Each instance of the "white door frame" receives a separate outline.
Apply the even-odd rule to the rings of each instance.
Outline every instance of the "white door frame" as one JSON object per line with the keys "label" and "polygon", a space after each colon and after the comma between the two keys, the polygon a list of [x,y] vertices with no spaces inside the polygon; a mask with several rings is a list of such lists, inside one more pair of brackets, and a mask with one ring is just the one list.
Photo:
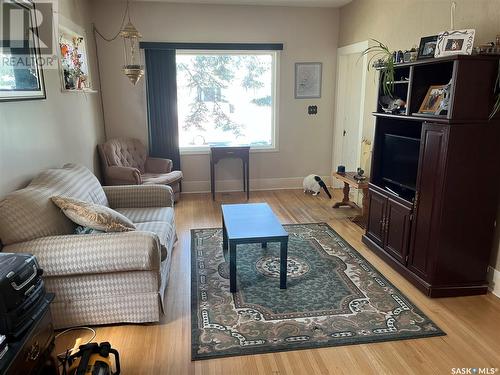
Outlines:
{"label": "white door frame", "polygon": [[[353,54],[359,54],[368,48],[370,44],[368,40],[341,47],[337,49],[337,60],[336,83],[335,104],[334,127],[334,134],[332,154],[332,173],[335,173],[341,157],[340,153],[341,147],[339,147],[343,139],[342,132],[342,128],[340,125],[342,120],[338,117],[340,102],[338,98],[339,93],[338,88],[340,60],[341,56]],[[361,147],[363,136],[363,132],[365,109],[366,85],[367,76],[368,58],[366,54],[358,61],[362,66],[361,89],[361,100],[359,108],[360,113],[359,115],[358,134],[359,138],[357,154],[357,164],[359,167],[361,160]],[[332,186],[339,187],[338,182],[334,180]]]}

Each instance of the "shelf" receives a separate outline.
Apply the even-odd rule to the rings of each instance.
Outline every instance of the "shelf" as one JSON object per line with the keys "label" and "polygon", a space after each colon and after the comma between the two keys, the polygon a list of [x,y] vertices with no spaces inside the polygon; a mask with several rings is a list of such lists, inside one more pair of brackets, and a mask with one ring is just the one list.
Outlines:
{"label": "shelf", "polygon": [[383,113],[374,112],[373,115],[379,117],[390,118],[404,120],[416,121],[421,122],[426,121],[431,122],[448,123],[450,122],[445,116],[441,117],[436,116],[424,115],[423,114],[418,116],[410,115],[399,115]]}
{"label": "shelf", "polygon": [[387,82],[387,84],[408,84],[409,82],[409,80],[401,80],[399,81],[395,81],[391,83],[392,82]]}

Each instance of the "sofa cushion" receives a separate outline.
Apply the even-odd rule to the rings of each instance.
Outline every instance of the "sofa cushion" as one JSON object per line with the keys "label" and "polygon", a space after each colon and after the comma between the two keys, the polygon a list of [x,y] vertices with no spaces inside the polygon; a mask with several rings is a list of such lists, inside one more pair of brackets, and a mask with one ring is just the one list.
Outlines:
{"label": "sofa cushion", "polygon": [[129,219],[134,223],[139,223],[159,221],[172,222],[174,217],[174,211],[171,207],[146,208],[118,208],[114,210],[118,212],[125,216]]}
{"label": "sofa cushion", "polygon": [[172,254],[168,254],[169,247],[175,236],[173,221],[167,222],[160,221],[151,222],[137,223],[136,226],[137,231],[146,232],[151,232],[157,235],[161,245],[161,260],[163,261],[168,258]]}
{"label": "sofa cushion", "polygon": [[46,236],[69,234],[73,233],[74,225],[52,202],[50,198],[55,195],[62,195],[101,205],[108,206],[107,198],[97,178],[85,167],[80,165],[68,164],[62,168],[46,170],[33,179],[31,183],[25,188],[14,192],[6,196],[0,203],[0,240],[5,245],[26,241]]}
{"label": "sofa cushion", "polygon": [[106,232],[124,232],[136,229],[134,225],[128,218],[108,207],[87,202],[71,198],[60,196],[56,196],[51,198],[52,200],[70,220],[79,225]]}

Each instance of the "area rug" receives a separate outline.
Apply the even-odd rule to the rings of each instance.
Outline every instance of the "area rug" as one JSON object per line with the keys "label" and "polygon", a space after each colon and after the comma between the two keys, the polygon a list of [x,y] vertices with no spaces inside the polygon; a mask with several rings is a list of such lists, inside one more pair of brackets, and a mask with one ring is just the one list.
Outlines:
{"label": "area rug", "polygon": [[288,278],[287,289],[279,289],[279,244],[269,243],[266,249],[259,244],[237,245],[237,277],[238,293],[229,293],[228,255],[222,252],[222,229],[196,229],[191,231],[192,261],[191,309],[192,313],[192,356],[193,360],[229,356],[344,345],[438,336],[446,334],[428,318],[404,295],[329,226],[325,223],[284,225],[289,235],[288,266]]}

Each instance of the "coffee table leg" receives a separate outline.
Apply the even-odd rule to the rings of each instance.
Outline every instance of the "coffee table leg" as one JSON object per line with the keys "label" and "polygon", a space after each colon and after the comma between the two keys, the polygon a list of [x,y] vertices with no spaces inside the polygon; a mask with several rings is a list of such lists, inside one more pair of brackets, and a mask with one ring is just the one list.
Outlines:
{"label": "coffee table leg", "polygon": [[229,241],[229,246],[230,268],[230,292],[235,294],[236,290],[236,243],[233,241]]}
{"label": "coffee table leg", "polygon": [[223,250],[227,250],[228,248],[227,231],[225,224],[224,218],[222,218],[223,242]]}
{"label": "coffee table leg", "polygon": [[282,240],[280,244],[280,289],[286,289],[287,279],[287,259],[288,243],[288,239],[284,240]]}

